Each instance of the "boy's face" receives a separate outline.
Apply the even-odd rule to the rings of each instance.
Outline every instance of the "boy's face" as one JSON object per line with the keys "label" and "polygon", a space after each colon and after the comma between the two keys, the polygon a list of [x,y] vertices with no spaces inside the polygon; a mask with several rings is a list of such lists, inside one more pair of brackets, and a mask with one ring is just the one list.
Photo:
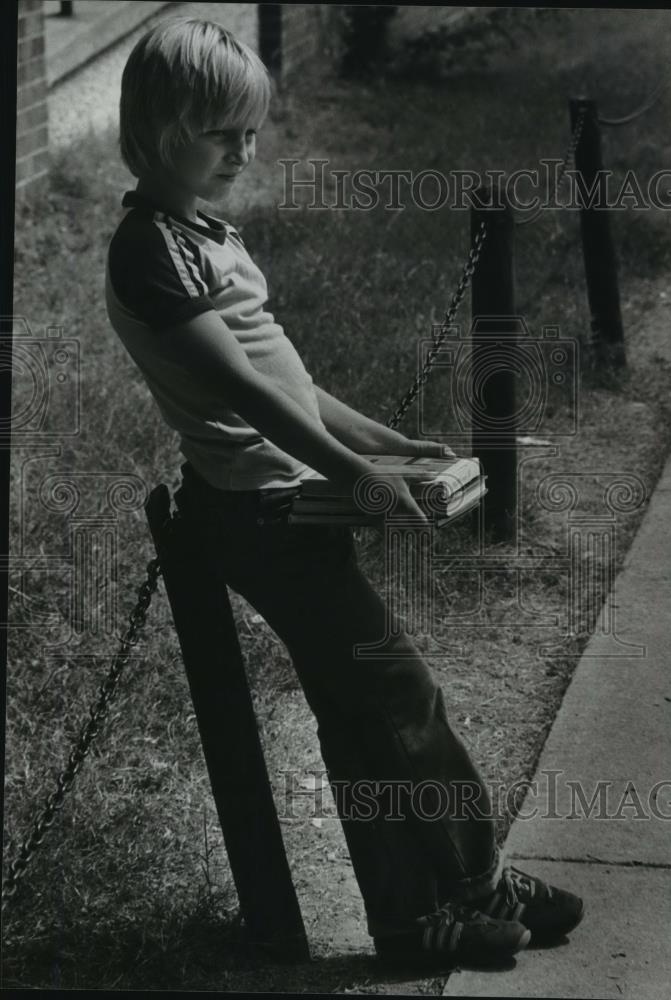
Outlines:
{"label": "boy's face", "polygon": [[171,174],[180,186],[194,196],[210,201],[216,201],[225,197],[235,180],[255,158],[256,136],[259,125],[255,122],[234,123],[223,121],[203,132],[176,151],[173,157]]}

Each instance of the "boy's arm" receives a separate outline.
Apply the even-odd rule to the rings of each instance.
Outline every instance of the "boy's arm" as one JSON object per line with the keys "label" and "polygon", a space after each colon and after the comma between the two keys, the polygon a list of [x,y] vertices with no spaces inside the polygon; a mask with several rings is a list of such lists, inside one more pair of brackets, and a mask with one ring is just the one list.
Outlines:
{"label": "boy's arm", "polygon": [[353,409],[315,384],[314,386],[321,418],[328,431],[341,442],[354,451],[361,454],[376,454],[379,448],[386,446],[388,453],[392,453],[396,447],[401,447],[405,439],[403,435],[382,425]]}
{"label": "boy's arm", "polygon": [[323,423],[331,434],[353,451],[362,454],[371,454],[424,455],[428,457],[454,456],[454,452],[448,447],[435,442],[410,440],[402,434],[385,426],[353,409],[315,384],[315,390]]}
{"label": "boy's arm", "polygon": [[243,349],[217,313],[212,310],[158,332],[164,356],[192,376],[195,384],[210,392],[221,395],[230,407],[259,432],[285,451],[333,481],[352,487],[362,475],[378,472],[374,466],[326,431],[300,406],[269,379],[254,368]]}

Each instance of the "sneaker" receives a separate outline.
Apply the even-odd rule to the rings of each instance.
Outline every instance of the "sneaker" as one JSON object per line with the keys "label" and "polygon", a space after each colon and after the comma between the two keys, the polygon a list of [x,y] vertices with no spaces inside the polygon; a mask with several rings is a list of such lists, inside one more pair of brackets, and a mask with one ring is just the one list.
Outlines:
{"label": "sneaker", "polygon": [[526,947],[531,937],[530,931],[518,922],[492,918],[471,907],[461,906],[448,902],[433,913],[417,919],[417,930],[409,933],[382,937],[374,936],[373,940],[377,955],[386,961],[404,962],[415,960],[427,965],[457,965],[461,963],[472,965],[487,966],[509,960],[512,955]]}
{"label": "sneaker", "polygon": [[512,866],[506,866],[491,898],[484,902],[478,900],[477,904],[483,913],[501,920],[519,921],[531,931],[532,943],[548,943],[559,939],[576,927],[583,917],[583,901],[576,895],[549,885],[539,879],[529,875]]}

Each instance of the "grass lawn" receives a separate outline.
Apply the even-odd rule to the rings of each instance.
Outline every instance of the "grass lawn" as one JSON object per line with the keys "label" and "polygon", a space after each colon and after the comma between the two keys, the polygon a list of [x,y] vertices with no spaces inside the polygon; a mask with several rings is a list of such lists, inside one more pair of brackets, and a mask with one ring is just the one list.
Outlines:
{"label": "grass lawn", "polygon": [[[12,553],[24,557],[24,571],[12,573],[6,762],[5,857],[11,859],[66,756],[108,667],[114,643],[91,610],[119,605],[114,631],[120,632],[153,551],[141,507],[117,514],[109,575],[72,607],[72,526],[56,491],[39,490],[46,476],[84,474],[80,515],[100,516],[101,497],[114,477],[135,476],[147,486],[178,483],[180,455],[142,381],[107,322],[102,291],[105,252],[119,215],[120,194],[131,186],[111,135],[90,136],[57,158],[45,189],[17,212],[15,313],[26,317],[35,336],[54,323],[80,345],[81,362],[70,383],[70,397],[54,403],[54,428],[61,428],[76,385],[81,403],[81,432],[35,451],[15,446],[12,471]],[[5,917],[4,974],[5,987],[236,989],[244,972],[248,989],[338,990],[362,979],[354,965],[326,964],[292,981],[276,971],[255,973],[237,947],[237,903],[213,806],[185,678],[164,594],[161,589],[105,727]],[[524,447],[519,552],[504,544],[489,548],[510,565],[481,577],[450,564],[473,549],[465,522],[439,535],[435,548],[435,628],[417,640],[444,688],[452,719],[488,779],[508,789],[531,773],[604,598],[645,510],[646,499],[615,517],[616,546],[595,556],[592,575],[581,577],[574,633],[555,657],[539,653],[542,644],[561,641],[570,591],[557,559],[567,555],[568,512],[540,502],[536,489],[546,475],[562,475],[579,487],[578,512],[604,517],[603,491],[617,474],[637,477],[650,495],[670,444],[664,281],[671,262],[671,238],[665,213],[652,210],[613,214],[629,366],[618,378],[580,366],[577,420],[565,392],[549,392],[537,438],[552,438],[552,447]],[[581,88],[603,99],[608,114],[623,114],[656,84],[665,67],[671,21],[662,10],[638,14],[567,11],[551,30],[480,69],[458,68],[442,80],[394,78],[298,85],[259,143],[258,182],[275,191],[278,156],[330,156],[332,168],[472,170],[534,168],[542,157],[562,157],[568,137],[566,98]],[[248,205],[232,219],[268,277],[272,308],[318,384],[383,423],[414,377],[418,343],[442,317],[469,247],[467,212],[425,211],[407,202],[404,211],[282,211],[254,201],[252,188]],[[323,769],[314,724],[282,644],[248,604],[232,595],[271,778],[281,808],[286,769],[302,776]],[[589,324],[576,212],[553,212],[517,232],[516,299],[534,338],[553,323],[586,359]],[[346,864],[344,840],[334,818],[314,826],[303,799],[283,831],[308,930],[326,956],[332,929],[338,922],[338,880]],[[668,163],[668,94],[646,117],[604,135],[604,161],[620,179],[631,168],[644,180]],[[445,433],[457,453],[468,454],[470,439],[446,408],[450,376],[440,371],[426,386],[422,402],[427,437]],[[383,541],[375,531],[363,531],[358,543],[361,567],[382,594],[398,582],[385,580]],[[497,824],[502,841],[520,801],[511,796]],[[517,585],[516,555],[538,560]],[[400,429],[410,437],[420,436],[415,408]],[[25,388],[19,377],[14,401],[18,413]],[[467,301],[458,319],[468,324]]]}

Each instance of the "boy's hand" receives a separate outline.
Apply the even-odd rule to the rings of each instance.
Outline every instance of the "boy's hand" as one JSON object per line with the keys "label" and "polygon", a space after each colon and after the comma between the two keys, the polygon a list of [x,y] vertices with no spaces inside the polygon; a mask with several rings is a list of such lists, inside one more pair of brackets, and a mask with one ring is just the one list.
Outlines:
{"label": "boy's hand", "polygon": [[450,447],[436,442],[409,439],[399,432],[364,415],[345,404],[316,384],[315,389],[322,420],[328,431],[351,450],[360,455],[403,455],[416,457],[443,458],[457,457]]}
{"label": "boy's hand", "polygon": [[372,429],[368,431],[365,454],[384,455],[395,455],[434,458],[446,458],[457,457],[454,452],[449,446],[433,441],[409,439],[403,435],[380,425],[380,430]]}
{"label": "boy's hand", "polygon": [[404,438],[400,446],[401,450],[394,453],[402,455],[422,457],[445,458],[457,457],[453,450],[448,446],[437,442],[422,440],[417,440]]}
{"label": "boy's hand", "polygon": [[[365,453],[373,455],[399,455],[416,457],[443,458],[457,457],[449,446],[433,441],[410,439],[379,424],[379,431],[374,427],[369,434]],[[370,488],[374,491],[374,483],[379,482],[392,489],[395,496],[394,515],[410,515],[415,521],[414,528],[420,529],[429,525],[430,521],[421,509],[412,495],[408,485],[402,476],[381,474],[370,480]],[[378,518],[378,527],[383,527],[386,513]]]}
{"label": "boy's hand", "polygon": [[367,483],[367,492],[370,491],[371,498],[375,497],[377,485],[381,486],[385,492],[389,491],[394,498],[394,505],[391,511],[384,512],[375,518],[377,527],[383,527],[387,513],[410,516],[414,520],[414,524],[406,526],[411,530],[423,528],[430,524],[428,517],[421,509],[412,495],[406,482],[401,476],[380,474],[369,477]]}

